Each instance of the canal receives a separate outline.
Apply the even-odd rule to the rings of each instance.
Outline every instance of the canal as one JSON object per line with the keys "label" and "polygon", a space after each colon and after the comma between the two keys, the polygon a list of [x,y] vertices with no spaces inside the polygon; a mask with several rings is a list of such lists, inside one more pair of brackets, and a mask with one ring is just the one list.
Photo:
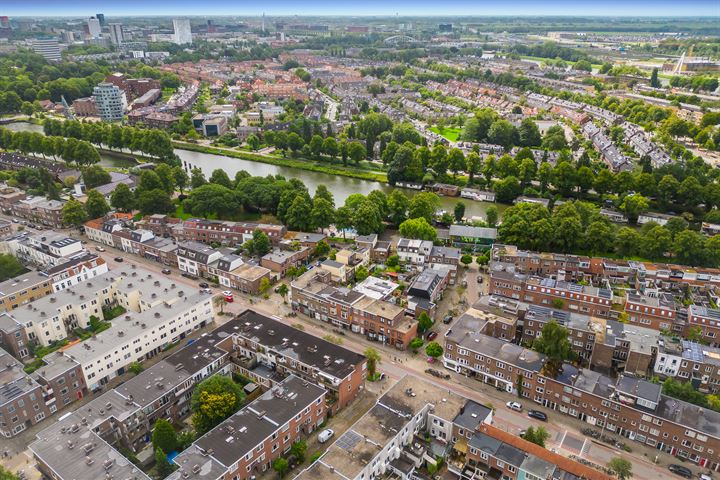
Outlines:
{"label": "canal", "polygon": [[[176,149],[175,152],[188,170],[196,167],[201,169],[208,178],[214,169],[224,169],[232,179],[239,170],[244,170],[254,176],[281,175],[287,178],[296,178],[302,181],[312,194],[318,185],[323,184],[333,193],[336,205],[342,205],[348,196],[355,193],[360,193],[366,195],[373,190],[377,189],[389,194],[395,188],[389,185],[371,181],[310,171],[291,167],[280,166],[219,155]],[[462,200],[466,207],[465,216],[469,217],[476,216],[484,218],[488,206],[495,205],[502,212],[504,205],[459,198],[455,197],[440,197],[441,209],[452,213],[458,200]],[[133,165],[126,158],[116,156],[111,153],[102,153],[100,165],[107,167],[127,168]],[[4,125],[4,127],[14,131],[30,131],[42,133],[42,126],[25,122],[18,122]],[[417,191],[409,189],[401,189],[411,198]]]}

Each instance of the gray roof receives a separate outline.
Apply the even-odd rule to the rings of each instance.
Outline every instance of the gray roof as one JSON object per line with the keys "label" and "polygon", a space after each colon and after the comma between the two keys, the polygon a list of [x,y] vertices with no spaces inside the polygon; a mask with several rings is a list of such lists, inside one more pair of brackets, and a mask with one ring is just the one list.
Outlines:
{"label": "gray roof", "polygon": [[[213,457],[225,466],[230,467],[267,438],[274,432],[279,430],[294,417],[325,394],[324,388],[291,375],[278,385],[266,392],[196,441],[194,445],[205,451],[213,450]],[[182,461],[184,453],[180,453],[175,463]]]}
{"label": "gray roof", "polygon": [[623,393],[655,403],[658,403],[662,389],[660,384],[653,383],[643,379],[621,375],[616,386],[616,390]]}
{"label": "gray roof", "polygon": [[463,225],[451,225],[449,229],[449,233],[451,237],[461,237],[480,238],[497,239],[497,229],[495,228],[478,227]]}
{"label": "gray roof", "polygon": [[31,391],[39,388],[38,384],[24,372],[22,364],[8,353],[0,348],[0,406],[12,401],[17,398]]}
{"label": "gray roof", "polygon": [[477,403],[469,399],[452,422],[463,428],[474,430],[492,413],[491,409],[483,405]]}

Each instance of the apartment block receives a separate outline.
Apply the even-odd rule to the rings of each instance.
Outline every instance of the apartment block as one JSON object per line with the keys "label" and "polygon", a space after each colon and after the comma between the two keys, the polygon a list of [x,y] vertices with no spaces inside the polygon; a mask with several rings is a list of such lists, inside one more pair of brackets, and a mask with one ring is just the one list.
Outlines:
{"label": "apartment block", "polygon": [[256,294],[260,293],[260,285],[264,277],[271,281],[271,270],[262,266],[244,262],[240,256],[231,254],[222,257],[215,263],[208,267],[208,273],[213,276],[216,276],[220,285],[246,293],[252,294]]}
{"label": "apartment block", "polygon": [[192,218],[176,225],[173,229],[173,236],[179,241],[193,241],[207,243],[216,243],[228,246],[240,246],[252,237],[254,231],[259,230],[268,235],[271,242],[275,244],[281,241],[287,231],[283,225],[272,225],[247,222],[238,222],[220,221]]}
{"label": "apartment block", "polygon": [[365,357],[338,345],[316,337],[252,310],[246,310],[230,322],[220,327],[232,337],[232,360],[242,374],[267,387],[273,386],[287,375],[296,375],[308,381],[325,387],[328,391],[326,398],[329,413],[335,413],[353,401],[363,388],[367,373]]}
{"label": "apartment block", "polygon": [[223,256],[221,252],[205,244],[195,241],[189,241],[178,244],[177,253],[178,266],[181,271],[196,276],[206,276],[211,264],[219,260]]}
{"label": "apartment block", "polygon": [[654,365],[654,372],[664,378],[669,377],[682,381],[690,381],[694,388],[704,393],[717,394],[720,390],[720,349],[681,339],[680,343],[662,342]]}
{"label": "apartment block", "polygon": [[182,452],[172,461],[181,467],[167,478],[171,480],[202,480],[231,478],[247,480],[272,469],[272,462],[289,451],[293,443],[314,432],[326,419],[325,397],[326,389],[292,375],[276,385],[213,429],[195,441],[192,446]]}
{"label": "apartment block", "polygon": [[588,286],[545,277],[531,276],[516,273],[513,268],[499,268],[499,265],[494,265],[491,274],[489,289],[490,295],[498,295],[528,303],[560,309],[605,318],[611,318],[613,294],[611,289]]}
{"label": "apartment block", "polygon": [[360,291],[334,286],[330,272],[314,269],[307,272],[291,283],[290,299],[293,310],[331,324],[342,329],[365,335],[369,339],[390,344],[403,350],[417,334],[417,323],[406,315],[405,309],[394,303],[364,295]]}
{"label": "apartment block", "polygon": [[698,305],[692,305],[688,308],[687,329],[695,329],[699,328],[702,336],[709,344],[716,347],[720,347],[720,310]]}
{"label": "apartment block", "polygon": [[296,250],[283,250],[277,249],[265,255],[261,258],[260,265],[282,276],[286,274],[287,270],[293,267],[298,267],[306,262],[313,251],[308,247],[299,246]]}
{"label": "apartment block", "polygon": [[675,302],[671,294],[659,294],[655,296],[651,296],[638,292],[628,292],[624,308],[628,315],[629,323],[661,331],[673,331],[682,332],[684,329],[684,323],[677,323],[678,318]]}

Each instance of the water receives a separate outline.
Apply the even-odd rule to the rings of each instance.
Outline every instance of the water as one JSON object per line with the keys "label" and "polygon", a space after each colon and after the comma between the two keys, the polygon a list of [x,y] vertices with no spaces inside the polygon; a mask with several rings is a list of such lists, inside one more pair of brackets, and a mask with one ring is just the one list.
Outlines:
{"label": "water", "polygon": [[[106,168],[129,168],[136,165],[136,161],[124,155],[120,155],[109,152],[100,152],[100,165]],[[15,122],[13,123],[5,124],[0,126],[15,132],[24,131],[44,134],[42,125],[35,124],[27,122]]]}
{"label": "water", "polygon": [[[182,162],[190,164],[192,168],[199,167],[208,178],[214,169],[224,169],[232,179],[239,170],[245,170],[253,176],[282,175],[287,178],[299,178],[307,187],[312,195],[318,185],[323,184],[332,192],[337,206],[342,205],[347,197],[355,193],[367,194],[376,189],[380,190],[387,194],[391,193],[395,187],[377,182],[305,170],[289,167],[280,166],[225,156],[185,150],[176,149],[175,152]],[[455,197],[440,197],[441,209],[452,213],[456,202],[460,200],[466,205],[465,217],[477,216],[484,218],[485,212],[489,206],[494,205],[501,211],[505,209],[503,205],[486,202],[481,202]],[[418,193],[416,190],[402,189],[410,198]]]}
{"label": "water", "polygon": [[[201,169],[208,178],[212,171],[219,168],[225,170],[232,179],[239,170],[245,170],[254,176],[281,175],[287,178],[297,178],[304,183],[312,194],[319,184],[324,184],[333,194],[336,205],[342,205],[348,196],[355,193],[367,194],[376,189],[388,194],[395,188],[389,185],[371,181],[310,171],[289,167],[280,166],[219,155],[176,149],[175,152],[181,160]],[[466,205],[465,217],[477,216],[484,218],[488,206],[495,205],[501,212],[505,207],[504,205],[470,200],[457,197],[440,197],[441,209],[452,213],[456,202],[460,200]],[[109,153],[102,153],[100,165],[107,167],[122,168],[128,168],[135,163],[124,157],[119,157]],[[25,122],[18,122],[4,125],[4,127],[14,131],[27,131],[43,133],[43,126]],[[402,189],[410,198],[419,192],[409,189]]]}

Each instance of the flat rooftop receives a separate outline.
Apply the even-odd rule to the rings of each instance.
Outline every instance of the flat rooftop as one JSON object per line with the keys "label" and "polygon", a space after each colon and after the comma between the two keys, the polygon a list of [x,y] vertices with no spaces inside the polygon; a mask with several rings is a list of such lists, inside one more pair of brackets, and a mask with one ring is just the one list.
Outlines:
{"label": "flat rooftop", "polygon": [[0,406],[12,401],[17,398],[39,387],[35,381],[24,372],[22,363],[17,360],[3,349],[0,349]]}
{"label": "flat rooftop", "polygon": [[365,361],[365,357],[346,348],[292,327],[272,318],[266,316],[252,310],[246,310],[229,322],[218,328],[227,332],[248,338],[259,344],[264,346],[337,378],[342,379],[353,373],[355,367]]}

